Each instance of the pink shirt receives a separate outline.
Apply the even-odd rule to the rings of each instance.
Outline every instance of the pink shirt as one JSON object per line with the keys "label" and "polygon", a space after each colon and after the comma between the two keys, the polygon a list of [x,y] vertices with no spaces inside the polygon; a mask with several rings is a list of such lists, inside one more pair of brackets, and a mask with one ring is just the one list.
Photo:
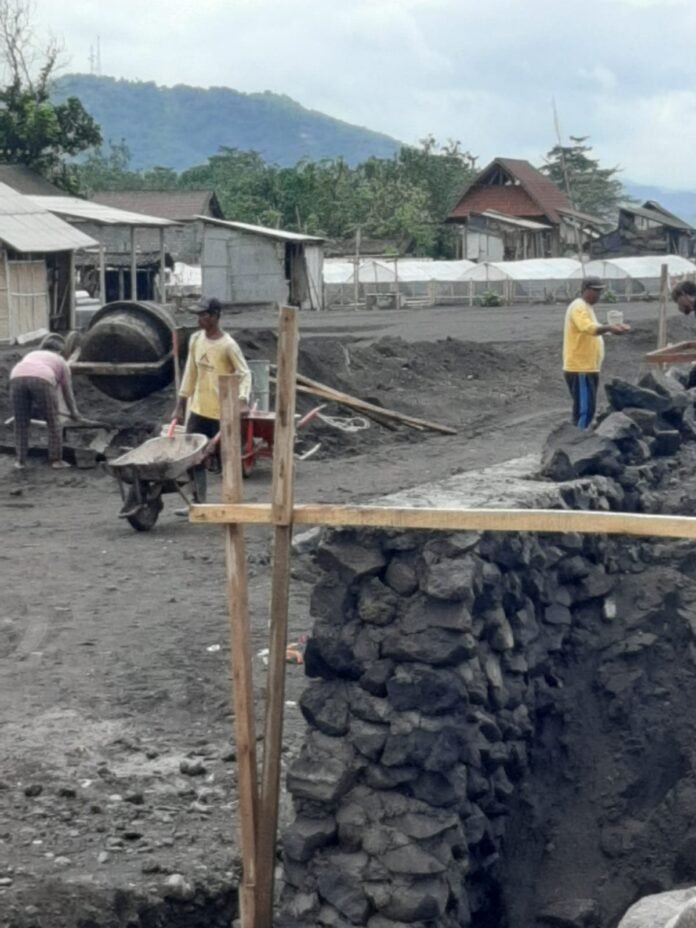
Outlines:
{"label": "pink shirt", "polygon": [[70,372],[66,361],[58,354],[51,351],[37,350],[29,353],[15,365],[10,374],[10,379],[21,377],[30,377],[37,378],[47,381],[55,386],[64,386],[70,383]]}

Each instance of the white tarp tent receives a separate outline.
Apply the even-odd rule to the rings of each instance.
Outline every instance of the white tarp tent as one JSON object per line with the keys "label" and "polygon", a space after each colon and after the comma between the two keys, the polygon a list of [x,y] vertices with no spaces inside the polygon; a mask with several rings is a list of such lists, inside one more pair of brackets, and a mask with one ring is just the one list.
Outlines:
{"label": "white tarp tent", "polygon": [[597,276],[607,283],[608,289],[612,289],[621,300],[648,294],[652,296],[659,295],[662,264],[667,264],[670,286],[682,279],[693,279],[696,272],[696,264],[678,255],[655,255],[653,256],[625,257],[593,260],[587,263],[580,271],[572,275],[575,282],[586,276]]}
{"label": "white tarp tent", "polygon": [[466,272],[475,266],[473,262],[465,260],[449,261],[399,257],[392,260],[388,257],[374,258],[359,258],[358,286],[355,281],[355,259],[326,259],[323,265],[326,305],[342,305],[365,301],[376,294],[394,294],[398,291],[401,301],[425,302],[429,305],[440,303],[466,301],[469,286],[459,283]]}
{"label": "white tarp tent", "polygon": [[463,279],[470,284],[469,299],[471,303],[484,292],[491,290],[507,302],[523,301],[532,302],[547,302],[560,297],[564,298],[570,294],[569,280],[576,272],[583,273],[580,261],[570,258],[547,258],[500,262],[484,262],[476,265],[464,274]]}

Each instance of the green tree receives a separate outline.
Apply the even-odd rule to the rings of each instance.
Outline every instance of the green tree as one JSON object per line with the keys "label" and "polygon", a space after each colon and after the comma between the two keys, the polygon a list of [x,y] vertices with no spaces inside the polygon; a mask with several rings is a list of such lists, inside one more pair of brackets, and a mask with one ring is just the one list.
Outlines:
{"label": "green tree", "polygon": [[38,48],[33,33],[31,21],[32,8],[27,0],[0,0],[0,56],[5,72],[5,84],[0,90],[0,160],[10,163],[20,163],[28,166],[67,189],[76,189],[76,173],[66,162],[66,157],[74,156],[101,143],[100,128],[76,97],[70,97],[58,105],[50,101],[50,86],[59,61],[60,47],[52,41],[42,49]]}
{"label": "green tree", "polygon": [[130,151],[124,139],[118,143],[110,142],[107,151],[101,146],[90,152],[75,166],[80,192],[89,196],[98,190],[111,191],[141,189],[143,185],[143,175],[130,169]]}
{"label": "green tree", "polygon": [[569,198],[576,209],[609,222],[615,219],[620,204],[627,199],[621,181],[617,178],[621,171],[621,167],[601,168],[598,160],[592,157],[592,146],[587,144],[588,136],[579,137],[570,136],[571,145],[555,145],[545,157],[545,163],[541,170],[561,189],[569,194]]}

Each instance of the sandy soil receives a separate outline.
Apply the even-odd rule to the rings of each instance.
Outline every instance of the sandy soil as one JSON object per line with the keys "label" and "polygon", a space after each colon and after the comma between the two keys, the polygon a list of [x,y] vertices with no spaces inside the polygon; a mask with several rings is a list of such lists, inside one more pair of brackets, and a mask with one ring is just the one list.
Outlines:
{"label": "sandy soil", "polygon": [[[167,895],[166,882],[175,872],[210,895],[218,880],[221,895],[238,868],[235,835],[235,777],[228,675],[229,654],[221,531],[192,525],[174,516],[171,496],[153,532],[139,535],[117,517],[120,501],[115,483],[99,469],[52,473],[38,456],[22,477],[12,472],[10,455],[0,455],[0,492],[4,543],[0,552],[0,721],[3,749],[0,758],[0,925],[107,925],[123,889],[152,901]],[[389,407],[452,425],[459,431],[453,438],[378,427],[348,434],[316,420],[303,439],[323,442],[320,453],[297,466],[298,501],[359,501],[537,450],[550,427],[566,417],[569,404],[559,362],[563,307],[534,306],[487,310],[463,308],[302,316],[301,372]],[[140,438],[159,429],[174,404],[169,390],[129,408],[109,401],[86,383],[78,384],[78,402],[86,415],[109,419],[123,430],[118,440],[125,445],[133,423]],[[634,334],[609,343],[604,376],[636,377],[656,339],[655,304],[623,307]],[[254,653],[265,647],[270,586],[268,532],[256,528],[247,532]],[[251,357],[273,356],[275,317],[268,315],[232,317],[228,325]],[[307,604],[314,574],[310,554],[294,558],[290,637],[297,641],[309,631]],[[287,754],[296,750],[304,728],[296,704],[304,680],[301,667],[288,667]],[[268,499],[271,464],[265,463],[245,483],[249,500]],[[7,350],[0,355],[0,419],[8,415],[5,374],[19,353]],[[690,321],[672,317],[669,330],[672,341],[691,337]],[[255,657],[255,669],[262,713],[263,659]],[[93,913],[80,923],[71,898]],[[346,418],[348,411],[328,407],[324,412]],[[211,499],[219,498],[219,482],[213,477]]]}

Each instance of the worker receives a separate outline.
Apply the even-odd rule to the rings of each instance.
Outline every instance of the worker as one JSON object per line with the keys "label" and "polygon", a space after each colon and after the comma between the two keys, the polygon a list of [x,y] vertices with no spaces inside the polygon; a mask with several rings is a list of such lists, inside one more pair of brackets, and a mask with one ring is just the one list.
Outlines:
{"label": "worker", "polygon": [[622,335],[630,331],[630,326],[623,323],[601,325],[593,309],[599,299],[604,286],[599,277],[589,277],[583,280],[581,287],[581,296],[571,302],[566,311],[563,342],[563,372],[573,401],[572,420],[579,429],[586,429],[591,423],[595,415],[600,371],[604,357],[604,334]]}
{"label": "worker", "polygon": [[63,442],[63,427],[60,410],[61,402],[74,420],[80,418],[73,393],[70,368],[61,355],[64,347],[62,337],[50,334],[41,343],[38,350],[29,351],[10,371],[10,390],[14,421],[16,454],[15,469],[23,470],[26,464],[30,423],[33,410],[39,416],[45,417],[48,433],[48,460],[52,468],[70,467],[62,458]]}
{"label": "worker", "polygon": [[[251,387],[251,373],[240,347],[234,339],[220,328],[221,304],[217,298],[203,298],[190,310],[198,315],[199,331],[190,338],[188,357],[174,415],[178,422],[184,422],[188,406],[188,417],[186,421],[186,432],[202,434],[213,440],[218,435],[220,428],[220,412],[218,378],[221,374],[239,374],[239,394],[242,410],[247,410]],[[204,461],[191,472],[194,486],[194,500],[199,503],[205,503],[207,494],[207,482],[206,465]],[[179,510],[182,515],[186,510]]]}
{"label": "worker", "polygon": [[682,314],[688,315],[694,311],[696,300],[696,283],[689,281],[683,281],[674,287],[671,294],[673,301],[677,303],[677,307]]}

